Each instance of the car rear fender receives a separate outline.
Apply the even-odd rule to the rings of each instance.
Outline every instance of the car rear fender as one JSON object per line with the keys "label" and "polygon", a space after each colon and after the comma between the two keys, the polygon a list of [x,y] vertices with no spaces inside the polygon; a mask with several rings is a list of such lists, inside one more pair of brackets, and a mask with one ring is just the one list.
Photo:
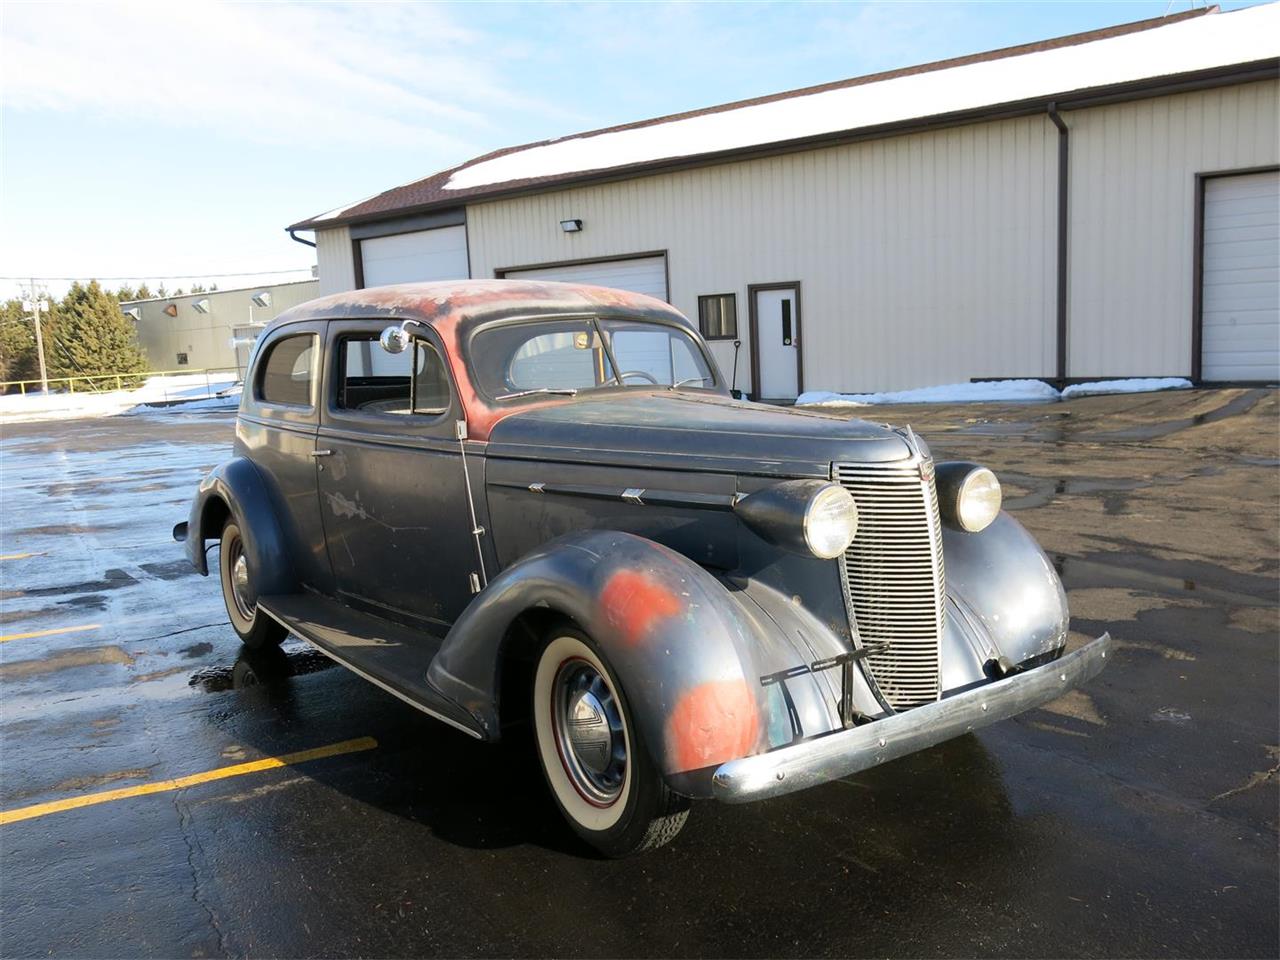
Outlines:
{"label": "car rear fender", "polygon": [[791,682],[791,704],[780,688],[761,683],[762,677],[815,659],[806,643],[780,627],[767,601],[751,596],[763,588],[723,581],[686,557],[645,538],[617,531],[580,531],[552,540],[504,571],[477,596],[450,631],[427,673],[433,687],[471,712],[490,740],[499,737],[499,675],[512,625],[529,610],[551,611],[575,622],[597,644],[621,681],[634,717],[665,778],[679,793],[710,796],[710,773],[727,759],[750,755],[794,739],[793,713],[798,710],[814,726],[830,730],[835,704],[812,675]]}
{"label": "car rear fender", "polygon": [[206,541],[219,538],[226,516],[232,516],[240,529],[248,562],[254,573],[253,581],[259,594],[287,593],[296,590],[296,580],[279,520],[272,508],[262,476],[250,461],[242,457],[235,457],[218,466],[201,481],[191,506],[185,543],[189,559],[202,575],[208,575]]}

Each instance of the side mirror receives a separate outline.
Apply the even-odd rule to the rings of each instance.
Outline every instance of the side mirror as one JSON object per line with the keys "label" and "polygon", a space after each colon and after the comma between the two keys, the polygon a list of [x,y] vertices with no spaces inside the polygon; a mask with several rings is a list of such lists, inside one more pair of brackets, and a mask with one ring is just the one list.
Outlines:
{"label": "side mirror", "polygon": [[385,328],[380,334],[380,346],[387,352],[391,354],[400,354],[406,350],[410,342],[410,338],[403,325],[393,325]]}

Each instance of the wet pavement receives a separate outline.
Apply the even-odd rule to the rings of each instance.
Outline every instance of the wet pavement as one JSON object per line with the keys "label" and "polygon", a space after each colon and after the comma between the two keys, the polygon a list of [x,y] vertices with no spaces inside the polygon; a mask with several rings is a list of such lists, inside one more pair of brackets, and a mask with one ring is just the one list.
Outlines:
{"label": "wet pavement", "polygon": [[[485,747],[436,723],[293,641],[272,655],[246,659],[226,622],[216,580],[196,577],[169,536],[202,472],[227,454],[233,421],[225,415],[161,414],[53,424],[4,425],[0,451],[0,813],[35,807],[38,815],[0,825],[0,955],[9,956],[656,956],[1277,956],[1277,810],[1280,805],[1277,575],[1280,571],[1280,403],[1274,390],[1235,390],[1087,399],[1052,405],[873,408],[863,415],[914,425],[939,456],[984,461],[1003,477],[1008,505],[1040,539],[1065,575],[1078,639],[1111,629],[1118,651],[1105,674],[1045,709],[852,778],[768,803],[736,807],[701,804],[670,847],[623,863],[597,860],[558,821],[527,742]],[[38,806],[183,777],[184,786],[73,810]],[[340,754],[281,766],[239,765],[354,740]],[[243,773],[202,783],[197,775],[229,766]]]}

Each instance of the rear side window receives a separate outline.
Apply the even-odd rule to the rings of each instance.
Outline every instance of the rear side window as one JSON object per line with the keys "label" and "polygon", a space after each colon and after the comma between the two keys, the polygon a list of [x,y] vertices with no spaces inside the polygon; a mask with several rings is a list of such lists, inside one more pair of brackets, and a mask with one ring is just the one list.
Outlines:
{"label": "rear side window", "polygon": [[258,398],[266,403],[300,406],[310,406],[313,401],[313,375],[316,338],[312,333],[282,338],[269,346],[266,354],[261,363],[261,372],[258,383]]}
{"label": "rear side window", "polygon": [[419,339],[414,339],[412,349],[396,355],[385,353],[375,337],[358,336],[345,339],[340,343],[339,379],[335,401],[338,408],[378,414],[441,416],[448,411],[451,401],[449,381],[442,357],[432,344]]}

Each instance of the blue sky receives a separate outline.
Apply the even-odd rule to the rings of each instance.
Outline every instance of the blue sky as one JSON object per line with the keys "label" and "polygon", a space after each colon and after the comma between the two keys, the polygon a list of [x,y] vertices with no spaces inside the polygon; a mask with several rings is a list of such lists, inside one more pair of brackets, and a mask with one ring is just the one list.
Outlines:
{"label": "blue sky", "polygon": [[[1113,3],[529,3],[405,4],[5,3],[0,24],[0,276],[65,277],[163,277],[308,268],[315,258],[281,230],[286,224],[441,169],[498,147],[1164,14],[1189,9],[1187,0]],[[0,279],[0,297],[17,292],[14,283]]]}

